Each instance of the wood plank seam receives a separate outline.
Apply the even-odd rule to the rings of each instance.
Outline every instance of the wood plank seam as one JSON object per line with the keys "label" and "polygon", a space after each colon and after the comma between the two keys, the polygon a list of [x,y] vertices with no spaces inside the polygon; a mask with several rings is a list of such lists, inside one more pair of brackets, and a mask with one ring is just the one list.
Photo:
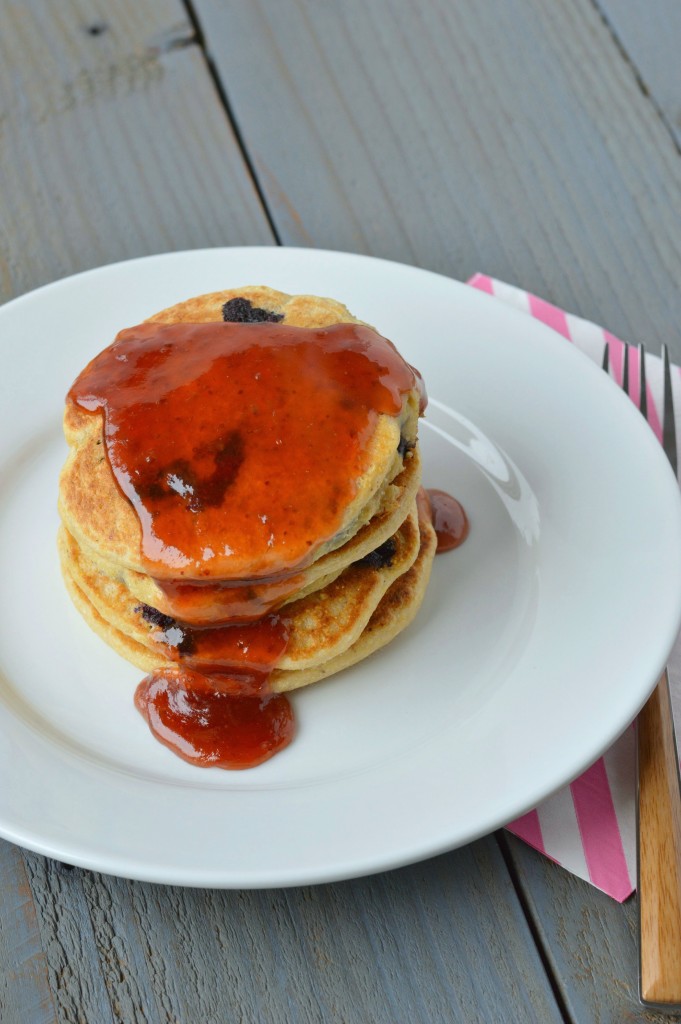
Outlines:
{"label": "wood plank seam", "polygon": [[627,49],[625,44],[606,12],[598,0],[591,0],[595,10],[609,33],[614,44],[620,56],[630,70],[641,93],[648,102],[668,133],[677,152],[681,155],[681,149],[673,127],[663,109],[646,83],[642,72]]}
{"label": "wood plank seam", "polygon": [[509,849],[508,841],[504,832],[498,831],[494,835],[499,848],[513,888],[537,951],[541,964],[544,970],[559,1011],[567,1024],[579,1024],[570,1013],[563,989],[550,958],[550,952],[545,942],[533,913],[530,900],[525,892]]}
{"label": "wood plank seam", "polygon": [[40,928],[38,911],[21,851],[3,840],[0,852],[0,876],[3,886],[3,915],[0,924],[0,944],[4,958],[2,963],[4,976],[0,980],[0,1020],[13,1011],[31,1016],[31,1020],[45,1024],[57,1024],[58,1019],[55,1004],[50,990],[48,963]]}
{"label": "wood plank seam", "polygon": [[221,77],[210,55],[200,21],[195,11],[192,0],[182,0],[195,35],[195,41],[201,50],[207,70],[230,125],[246,167],[252,181],[276,244],[281,246],[282,240],[264,190],[261,184],[227,94]]}

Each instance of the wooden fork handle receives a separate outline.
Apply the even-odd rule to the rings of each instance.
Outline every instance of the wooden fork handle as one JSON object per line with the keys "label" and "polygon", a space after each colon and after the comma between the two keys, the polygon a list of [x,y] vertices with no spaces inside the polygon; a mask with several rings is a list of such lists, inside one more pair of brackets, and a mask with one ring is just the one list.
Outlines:
{"label": "wooden fork handle", "polygon": [[681,793],[679,787],[679,767],[675,742],[668,680],[666,670],[638,718],[638,798],[639,874],[638,883],[640,926],[640,980],[642,1001],[660,1006],[681,1004]]}

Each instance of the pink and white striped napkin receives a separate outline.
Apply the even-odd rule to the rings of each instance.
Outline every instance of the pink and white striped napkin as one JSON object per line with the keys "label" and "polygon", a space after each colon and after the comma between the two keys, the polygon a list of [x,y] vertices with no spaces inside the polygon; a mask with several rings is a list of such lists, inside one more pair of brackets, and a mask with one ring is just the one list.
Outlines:
{"label": "pink and white striped napkin", "polygon": [[[508,830],[563,867],[622,902],[634,891],[636,882],[636,746],[633,725],[607,752],[578,778],[531,811],[506,826]],[[566,312],[532,294],[482,274],[475,274],[468,283],[541,321],[566,338],[600,365],[605,344],[609,345],[610,371],[616,382],[622,383],[624,343],[596,324]],[[648,420],[659,440],[662,436],[663,374],[660,357],[645,354]],[[681,680],[681,634],[668,664],[677,733],[681,727],[681,686],[674,680]],[[629,354],[630,381],[634,382],[631,399],[639,404],[638,386],[639,358],[638,348],[631,348]],[[681,410],[681,369],[675,366],[671,375],[675,410]],[[677,448],[681,452],[681,416],[676,416]]]}

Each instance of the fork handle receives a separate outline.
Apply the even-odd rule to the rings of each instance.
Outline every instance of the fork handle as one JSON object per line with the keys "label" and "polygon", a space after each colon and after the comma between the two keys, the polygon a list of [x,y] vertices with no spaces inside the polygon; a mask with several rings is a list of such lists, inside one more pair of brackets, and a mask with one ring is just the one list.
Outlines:
{"label": "fork handle", "polygon": [[681,842],[681,792],[679,786],[679,766],[674,735],[668,679],[666,670],[638,718],[638,815],[639,854],[638,879],[640,934],[640,980],[642,1001],[660,1006],[681,1004]]}

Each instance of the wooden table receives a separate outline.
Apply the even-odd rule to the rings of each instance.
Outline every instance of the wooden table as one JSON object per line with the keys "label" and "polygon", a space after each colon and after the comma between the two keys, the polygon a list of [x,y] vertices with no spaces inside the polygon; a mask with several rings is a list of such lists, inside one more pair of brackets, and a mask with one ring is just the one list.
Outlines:
{"label": "wooden table", "polygon": [[[681,73],[681,8],[670,0],[491,0],[486,4],[460,0],[191,0],[2,0],[0,15],[0,297],[4,300],[78,270],[148,253],[208,246],[281,243],[372,253],[465,279],[477,269],[518,284],[656,351],[663,340],[681,360]],[[636,1003],[636,901],[618,905],[501,832],[431,861],[372,878],[310,888],[257,892],[187,890],[132,882],[67,867],[0,842],[0,1020],[5,1024],[276,1022],[367,1024],[656,1021]]]}

